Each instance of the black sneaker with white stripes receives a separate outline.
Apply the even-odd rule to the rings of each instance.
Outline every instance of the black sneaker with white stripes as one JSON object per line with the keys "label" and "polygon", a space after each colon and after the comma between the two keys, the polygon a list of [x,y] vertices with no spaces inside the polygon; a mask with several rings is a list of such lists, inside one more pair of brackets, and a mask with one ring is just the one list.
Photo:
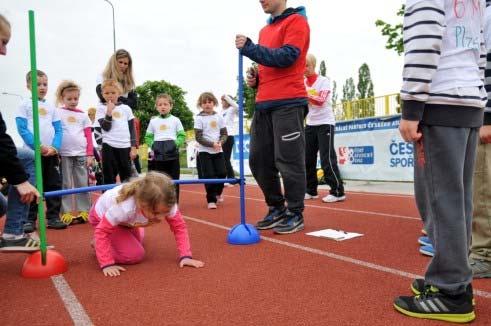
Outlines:
{"label": "black sneaker with white stripes", "polygon": [[[430,287],[430,285],[426,284],[425,280],[421,278],[416,278],[418,279],[414,279],[411,285],[411,290],[415,295],[419,295],[424,292],[427,287]],[[466,288],[466,292],[473,297],[473,289],[471,282],[470,284],[468,284]],[[473,298],[472,301],[473,306],[475,306],[475,299]]]}
{"label": "black sneaker with white stripes", "polygon": [[441,320],[449,322],[460,323],[466,323],[475,319],[474,308],[472,302],[473,296],[468,291],[459,295],[451,295],[443,293],[433,286],[428,287],[424,286],[424,290],[420,295],[412,296],[402,296],[395,299],[394,304],[394,308],[403,314],[417,318]]}
{"label": "black sneaker with white stripes", "polygon": [[0,252],[34,252],[40,250],[40,243],[38,240],[31,238],[29,234],[24,234],[22,237],[18,238],[7,239],[3,237],[0,240]]}

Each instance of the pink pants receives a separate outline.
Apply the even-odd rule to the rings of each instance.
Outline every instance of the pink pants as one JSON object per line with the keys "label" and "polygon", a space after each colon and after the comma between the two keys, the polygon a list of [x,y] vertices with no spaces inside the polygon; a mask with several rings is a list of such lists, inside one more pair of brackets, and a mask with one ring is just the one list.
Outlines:
{"label": "pink pants", "polygon": [[[144,232],[143,228],[131,228],[120,226],[115,226],[110,237],[112,254],[114,258],[115,263],[120,264],[135,264],[140,262],[143,260],[145,252],[143,245]],[[101,219],[96,212],[94,208],[95,204],[91,208],[89,215],[89,223],[95,228],[100,223]]]}

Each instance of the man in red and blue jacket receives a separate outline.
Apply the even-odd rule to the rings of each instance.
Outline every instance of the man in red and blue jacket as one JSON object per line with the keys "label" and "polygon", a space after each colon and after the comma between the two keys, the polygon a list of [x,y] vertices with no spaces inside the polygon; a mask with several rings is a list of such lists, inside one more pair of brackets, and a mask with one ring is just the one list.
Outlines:
{"label": "man in red and blue jacket", "polygon": [[[304,229],[303,212],[306,186],[305,165],[305,144],[303,114],[308,105],[303,76],[310,39],[310,31],[305,14],[305,9],[301,7],[295,9],[286,7],[286,0],[259,0],[264,12],[271,15],[266,26],[260,31],[259,43],[255,44],[244,35],[237,35],[235,43],[241,54],[258,63],[258,70],[247,74],[247,84],[252,87],[257,87],[256,108],[251,125],[249,162],[251,170],[265,197],[269,210],[266,216],[256,224],[258,229],[274,229],[274,233],[283,234],[293,233]],[[280,173],[284,183],[284,195],[281,189]]]}

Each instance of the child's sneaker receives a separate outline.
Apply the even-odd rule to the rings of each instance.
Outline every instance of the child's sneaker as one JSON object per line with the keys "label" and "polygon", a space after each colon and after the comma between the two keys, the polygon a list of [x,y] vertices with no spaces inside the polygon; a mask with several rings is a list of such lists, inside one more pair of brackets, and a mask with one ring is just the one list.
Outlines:
{"label": "child's sneaker", "polygon": [[433,257],[434,255],[434,249],[432,245],[427,245],[425,246],[421,246],[419,250],[420,253],[426,256]]}
{"label": "child's sneaker", "polygon": [[216,203],[212,202],[209,202],[207,207],[209,208],[207,209],[217,209],[217,207]]}
{"label": "child's sneaker", "polygon": [[418,243],[423,246],[432,246],[432,244],[429,238],[430,237],[424,236],[422,236],[418,238]]}
{"label": "child's sneaker", "polygon": [[68,212],[63,214],[62,213],[61,220],[64,224],[68,225],[72,224],[72,223],[76,217],[72,214]]}
{"label": "child's sneaker", "polygon": [[0,239],[0,251],[5,252],[32,252],[40,250],[40,243],[38,240],[31,238],[30,234],[25,234],[18,236],[6,237],[8,236],[4,234]]}
{"label": "child's sneaker", "polygon": [[473,278],[491,278],[491,261],[487,261],[478,259],[469,258],[469,262],[473,273]]}
{"label": "child's sneaker", "polygon": [[270,207],[266,216],[261,220],[256,223],[256,228],[260,230],[272,229],[273,228],[282,222],[282,221],[285,217],[286,209],[285,207],[278,208],[272,207]]}
{"label": "child's sneaker", "polygon": [[472,295],[467,292],[459,295],[448,295],[441,292],[436,288],[432,286],[425,288],[424,292],[419,295],[413,296],[401,296],[395,299],[394,304],[394,308],[401,313],[412,317],[428,319],[433,319],[459,323],[466,323],[475,319],[474,309],[472,303]]}
{"label": "child's sneaker", "polygon": [[319,196],[317,195],[313,195],[306,193],[304,197],[304,200],[311,200],[319,198]]}
{"label": "child's sneaker", "polygon": [[287,211],[284,219],[278,226],[274,228],[274,233],[281,234],[287,234],[294,233],[300,231],[304,229],[304,221],[302,213],[295,213],[288,211]]}
{"label": "child's sneaker", "polygon": [[62,229],[66,229],[68,225],[64,223],[58,219],[54,219],[52,220],[48,220],[47,224],[47,228],[52,229],[60,230]]}
{"label": "child's sneaker", "polygon": [[345,195],[339,196],[335,196],[331,194],[328,195],[322,198],[322,201],[326,203],[332,203],[336,202],[343,201],[347,198],[346,197]]}
{"label": "child's sneaker", "polygon": [[224,201],[224,196],[222,195],[220,195],[215,198],[217,198],[217,202],[219,203],[223,203]]}

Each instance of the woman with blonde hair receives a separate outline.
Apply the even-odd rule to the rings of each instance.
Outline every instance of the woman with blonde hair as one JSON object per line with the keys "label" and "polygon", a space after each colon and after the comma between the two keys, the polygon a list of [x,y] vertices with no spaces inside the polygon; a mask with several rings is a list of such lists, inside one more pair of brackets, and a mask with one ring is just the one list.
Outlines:
{"label": "woman with blonde hair", "polygon": [[111,56],[103,72],[98,81],[96,91],[101,103],[105,104],[105,100],[102,94],[101,85],[103,81],[110,79],[116,80],[121,84],[123,92],[118,99],[118,101],[129,106],[132,110],[136,109],[137,103],[137,95],[134,90],[135,84],[133,75],[132,60],[130,53],[123,49],[119,49]]}

